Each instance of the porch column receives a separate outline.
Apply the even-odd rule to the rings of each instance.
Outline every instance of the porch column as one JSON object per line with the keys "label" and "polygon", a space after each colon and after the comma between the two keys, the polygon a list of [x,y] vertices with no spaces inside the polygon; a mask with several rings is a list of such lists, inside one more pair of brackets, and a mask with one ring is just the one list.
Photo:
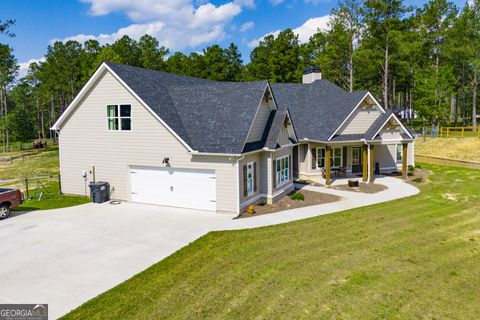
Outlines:
{"label": "porch column", "polygon": [[403,143],[402,146],[402,177],[403,179],[407,179],[408,178],[407,161],[407,157],[408,143]]}
{"label": "porch column", "polygon": [[272,153],[268,153],[268,156],[266,160],[267,162],[267,204],[272,204],[273,202],[273,178],[274,180],[273,173],[274,169],[273,164],[273,160]]}
{"label": "porch column", "polygon": [[368,181],[368,154],[367,145],[363,144],[365,145],[362,145],[362,181],[364,182]]}
{"label": "porch column", "polygon": [[325,165],[326,185],[331,185],[331,165],[330,161],[331,153],[331,148],[330,146],[326,146],[325,151]]}
{"label": "porch column", "polygon": [[374,145],[369,145],[369,183],[373,183],[374,181]]}

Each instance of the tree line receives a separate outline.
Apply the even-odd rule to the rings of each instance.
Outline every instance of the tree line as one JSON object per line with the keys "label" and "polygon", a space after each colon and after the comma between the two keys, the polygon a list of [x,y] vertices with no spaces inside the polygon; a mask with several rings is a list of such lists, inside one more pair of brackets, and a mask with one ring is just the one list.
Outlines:
{"label": "tree line", "polygon": [[[274,82],[300,82],[304,68],[314,65],[321,68],[323,77],[349,91],[370,90],[386,108],[414,109],[423,124],[440,125],[448,124],[476,126],[478,73],[480,61],[480,0],[469,1],[461,8],[446,0],[432,0],[420,7],[406,6],[402,0],[340,0],[332,11],[329,30],[316,32],[307,43],[301,43],[297,35],[290,29],[263,38],[250,54],[250,61],[245,64],[237,46],[233,43],[226,48],[216,45],[188,54],[180,52],[172,53],[150,35],[144,35],[137,41],[125,36],[111,44],[101,45],[97,40],[56,42],[48,47],[42,62],[30,64],[27,76],[17,80],[18,66],[11,47],[0,43],[0,123],[4,148],[8,148],[9,141],[27,141],[33,139],[55,138],[49,129],[73,99],[102,61],[108,61],[220,81],[240,81],[267,80]],[[0,21],[0,36],[13,36],[14,21],[8,20],[4,22]]]}

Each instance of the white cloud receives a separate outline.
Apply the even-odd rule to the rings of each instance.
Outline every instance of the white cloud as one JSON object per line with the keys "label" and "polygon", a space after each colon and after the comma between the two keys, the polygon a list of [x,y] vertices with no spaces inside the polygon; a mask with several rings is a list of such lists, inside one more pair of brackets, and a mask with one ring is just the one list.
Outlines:
{"label": "white cloud", "polygon": [[245,23],[240,26],[240,30],[241,32],[245,32],[246,31],[254,28],[255,26],[254,22],[252,21],[250,21]]}
{"label": "white cloud", "polygon": [[[292,30],[298,37],[300,43],[304,43],[308,42],[311,36],[315,34],[319,30],[324,31],[329,29],[330,15],[318,17],[308,19],[304,24]],[[259,42],[267,36],[270,35],[278,36],[281,30],[275,30],[277,31],[270,32],[259,38],[251,40],[247,45],[251,48],[258,46]]]}
{"label": "white cloud", "polygon": [[27,61],[22,62],[18,64],[19,66],[18,74],[17,78],[20,79],[26,76],[27,75],[30,64],[35,63],[37,63],[45,61],[45,58],[41,57],[43,58],[35,59],[30,59]]}
{"label": "white cloud", "polygon": [[255,4],[254,0],[234,0],[217,6],[206,0],[145,0],[141,1],[129,0],[80,0],[90,5],[89,14],[95,16],[103,16],[115,12],[122,12],[134,23],[109,34],[80,34],[67,37],[61,40],[76,40],[82,42],[89,39],[96,39],[102,44],[111,43],[125,35],[137,40],[145,33],[156,37],[162,45],[172,50],[180,50],[205,44],[224,39],[226,35],[225,31],[227,24],[245,8],[253,8]]}
{"label": "white cloud", "polygon": [[284,0],[269,0],[270,3],[274,6],[280,5],[280,4],[284,2]]}

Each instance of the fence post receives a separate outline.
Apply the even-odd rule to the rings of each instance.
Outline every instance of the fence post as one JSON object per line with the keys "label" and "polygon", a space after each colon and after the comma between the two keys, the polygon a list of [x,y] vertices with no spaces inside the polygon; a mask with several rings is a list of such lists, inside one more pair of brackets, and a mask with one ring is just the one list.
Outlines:
{"label": "fence post", "polygon": [[447,127],[447,139],[449,136],[449,127]]}
{"label": "fence post", "polygon": [[466,128],[462,127],[462,137],[464,137],[464,129]]}
{"label": "fence post", "polygon": [[443,127],[440,127],[440,137],[443,137]]}
{"label": "fence post", "polygon": [[10,156],[10,165],[14,164],[13,163],[13,158],[14,157]]}
{"label": "fence post", "polygon": [[25,181],[25,186],[26,200],[30,199],[29,198],[29,192],[28,183],[28,179],[26,176]]}

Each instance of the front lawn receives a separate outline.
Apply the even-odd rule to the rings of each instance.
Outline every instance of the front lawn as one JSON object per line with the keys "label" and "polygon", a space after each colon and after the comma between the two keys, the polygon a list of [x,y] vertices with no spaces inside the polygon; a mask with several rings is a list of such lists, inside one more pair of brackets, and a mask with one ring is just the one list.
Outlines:
{"label": "front lawn", "polygon": [[480,138],[468,137],[470,138],[450,138],[428,137],[425,142],[422,136],[415,140],[415,154],[434,157],[438,157],[459,160],[475,161],[480,162]]}
{"label": "front lawn", "polygon": [[[27,177],[29,182],[29,199],[13,210],[23,211],[41,210],[68,207],[92,201],[89,198],[80,196],[59,194],[59,186],[58,182],[59,178],[59,155],[58,146],[52,144],[49,148],[19,151],[8,153],[0,153],[0,157],[5,158],[12,156],[17,157],[12,163],[3,161],[0,165],[0,180],[6,180],[8,181],[0,184],[1,187],[10,188],[16,188],[25,193],[26,189],[24,181]],[[43,196],[39,197],[41,192],[43,192]],[[19,179],[18,181],[9,181]]]}
{"label": "front lawn", "polygon": [[323,319],[477,319],[480,312],[480,216],[479,170],[423,165],[434,172],[429,177],[431,183],[423,184],[419,195],[401,200],[280,225],[249,230],[212,232],[120,285],[95,298],[66,315],[63,319],[224,319],[228,318],[249,319],[295,319],[300,318]]}

